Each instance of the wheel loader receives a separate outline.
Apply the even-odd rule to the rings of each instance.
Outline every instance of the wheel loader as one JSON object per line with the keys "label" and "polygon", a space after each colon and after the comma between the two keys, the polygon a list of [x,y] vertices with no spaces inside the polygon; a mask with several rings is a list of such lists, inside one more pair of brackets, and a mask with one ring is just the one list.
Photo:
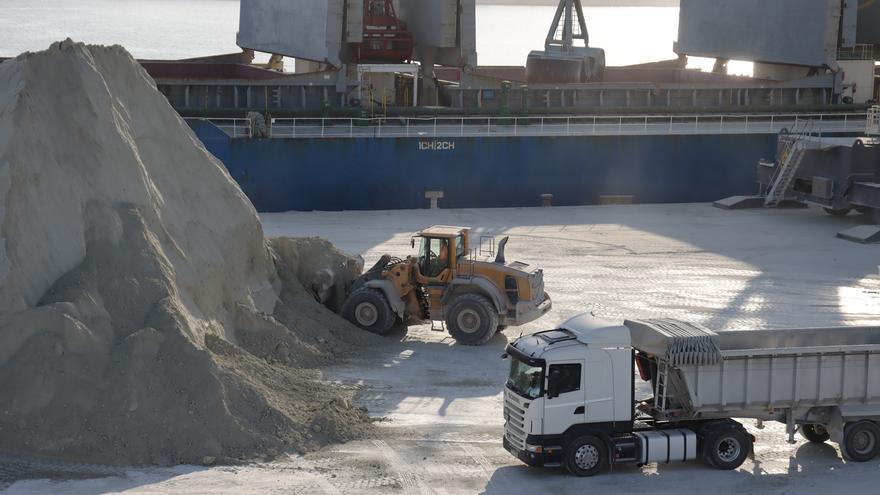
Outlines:
{"label": "wheel loader", "polygon": [[400,325],[411,325],[440,322],[457,342],[464,345],[481,345],[489,341],[498,331],[510,326],[522,325],[535,320],[548,312],[552,306],[550,297],[545,293],[542,269],[528,271],[528,265],[518,262],[506,263],[504,253],[508,237],[499,243],[494,261],[478,261],[478,250],[471,247],[470,229],[465,227],[435,226],[417,233],[412,240],[412,248],[420,241],[418,255],[401,259],[385,255],[371,268],[353,282],[341,312],[344,317],[364,330],[383,335]]}

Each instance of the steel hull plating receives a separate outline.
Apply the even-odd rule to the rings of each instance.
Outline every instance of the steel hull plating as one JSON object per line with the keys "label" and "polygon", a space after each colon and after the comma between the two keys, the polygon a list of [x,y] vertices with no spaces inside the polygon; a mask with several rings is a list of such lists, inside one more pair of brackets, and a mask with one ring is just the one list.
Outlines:
{"label": "steel hull plating", "polygon": [[776,151],[776,135],[702,135],[528,137],[396,138],[279,138],[265,139],[231,138],[208,121],[189,122],[209,151],[222,161],[260,212],[331,210],[417,209],[426,207],[425,191],[444,191],[440,208],[479,208],[539,206],[542,194],[552,194],[555,206],[597,204],[608,198],[639,203],[671,203],[708,202],[732,195],[754,194],[757,189],[755,164],[759,159],[773,157]]}

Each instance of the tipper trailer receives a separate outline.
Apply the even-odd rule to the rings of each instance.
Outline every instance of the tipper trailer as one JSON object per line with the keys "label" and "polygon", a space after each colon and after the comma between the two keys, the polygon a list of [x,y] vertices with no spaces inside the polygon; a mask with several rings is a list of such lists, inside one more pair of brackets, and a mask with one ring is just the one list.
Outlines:
{"label": "tipper trailer", "polygon": [[[564,466],[572,475],[592,476],[616,464],[665,463],[700,459],[716,469],[736,469],[752,452],[753,438],[734,417],[786,423],[790,443],[798,431],[811,442],[837,441],[846,460],[871,461],[880,451],[880,327],[863,327],[715,332],[701,326],[670,319],[631,321],[613,325],[585,314],[567,321],[560,328],[520,338],[509,345],[504,356],[510,360],[510,374],[504,391],[505,449],[531,466]],[[637,398],[637,380],[649,382],[651,392]]]}

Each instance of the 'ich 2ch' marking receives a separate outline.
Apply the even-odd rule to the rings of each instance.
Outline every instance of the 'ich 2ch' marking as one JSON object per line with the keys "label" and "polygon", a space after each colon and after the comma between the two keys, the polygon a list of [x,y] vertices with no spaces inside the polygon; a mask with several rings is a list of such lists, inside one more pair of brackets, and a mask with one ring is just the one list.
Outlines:
{"label": "'ich 2ch' marking", "polygon": [[417,148],[421,151],[450,151],[455,150],[455,142],[451,141],[436,141],[420,141]]}

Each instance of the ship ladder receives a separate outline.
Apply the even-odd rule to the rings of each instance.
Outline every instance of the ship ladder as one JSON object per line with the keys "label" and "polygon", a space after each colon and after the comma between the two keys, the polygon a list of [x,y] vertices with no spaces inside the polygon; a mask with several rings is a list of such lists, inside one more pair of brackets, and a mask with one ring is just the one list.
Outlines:
{"label": "ship ladder", "polygon": [[766,196],[764,203],[765,207],[776,207],[784,200],[789,189],[805,156],[807,147],[806,144],[807,138],[811,133],[808,129],[804,131],[784,137],[783,148],[777,163],[776,171],[773,178],[771,187]]}

